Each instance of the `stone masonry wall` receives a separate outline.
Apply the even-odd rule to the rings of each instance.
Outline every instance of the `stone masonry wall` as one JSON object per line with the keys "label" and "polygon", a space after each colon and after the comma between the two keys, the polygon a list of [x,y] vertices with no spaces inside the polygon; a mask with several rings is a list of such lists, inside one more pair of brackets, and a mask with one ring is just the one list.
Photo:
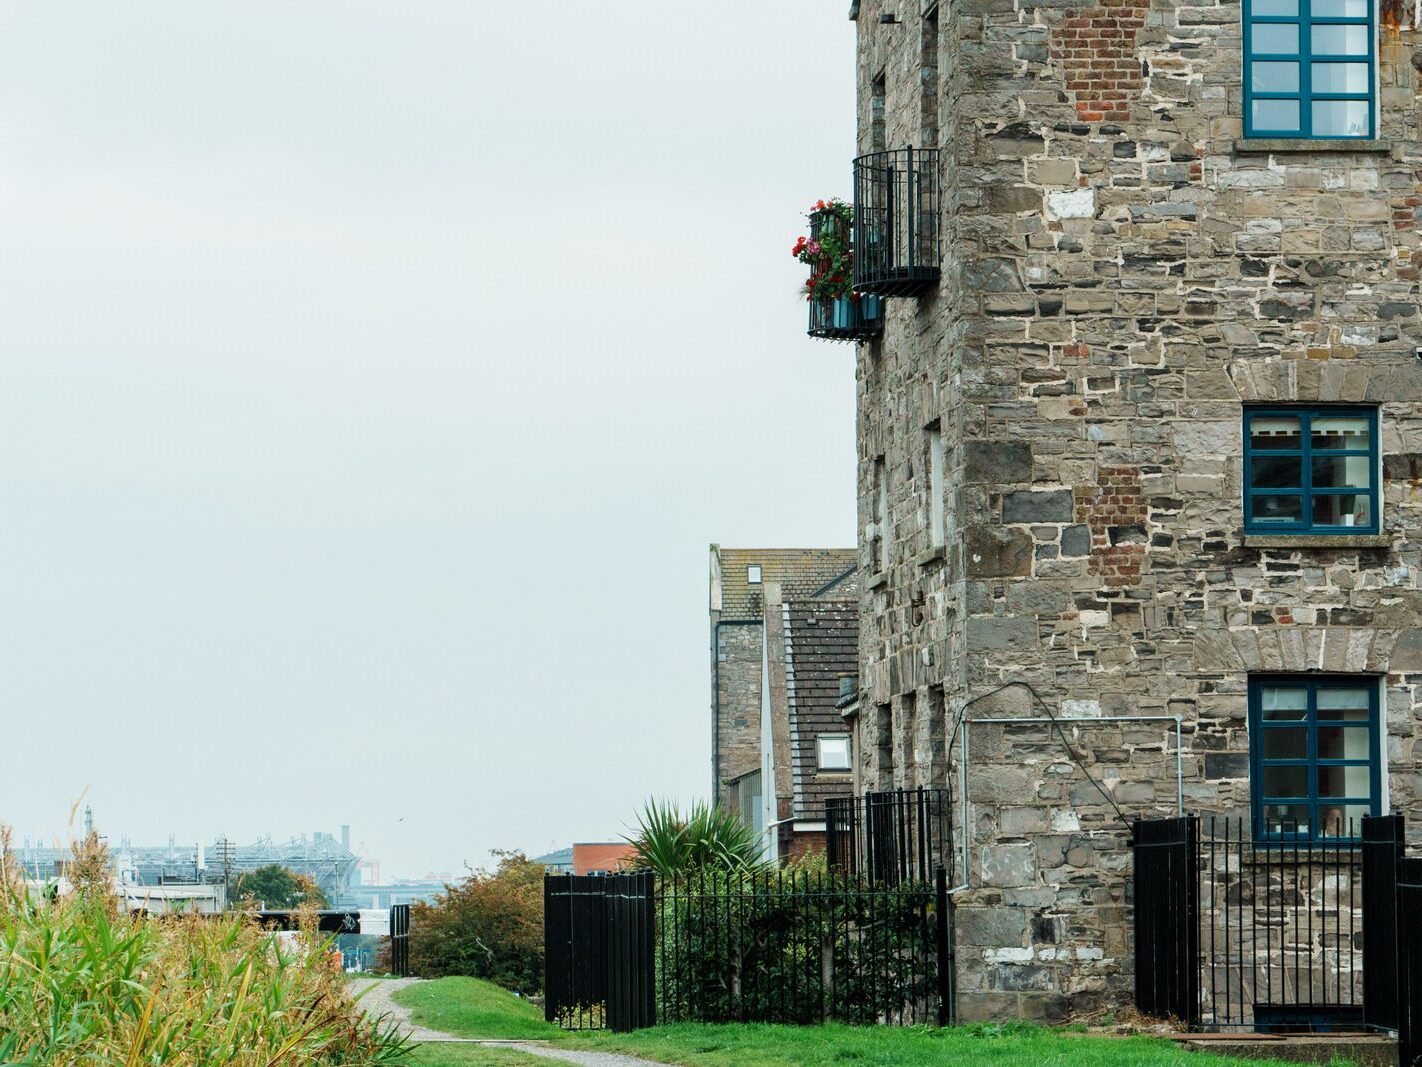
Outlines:
{"label": "stone masonry wall", "polygon": [[[862,547],[861,712],[860,779],[867,788],[919,781],[933,728],[955,742],[938,784],[958,784],[961,729],[969,730],[970,767],[954,830],[967,845],[969,889],[957,895],[960,1014],[1059,1018],[1127,1002],[1132,985],[1125,817],[1172,814],[1176,804],[1174,733],[1169,721],[1112,722],[1106,716],[1182,716],[1184,801],[1188,811],[1248,814],[1247,691],[1251,671],[1372,673],[1385,689],[1386,795],[1392,809],[1422,815],[1416,748],[1422,721],[1422,332],[1418,287],[1422,271],[1422,145],[1417,96],[1422,47],[1409,12],[1386,0],[1380,39],[1380,143],[1357,146],[1243,144],[1239,2],[1082,3],[1049,0],[960,0],[939,4],[938,102],[946,237],[942,284],[922,298],[891,299],[884,340],[859,347],[860,531],[872,524],[874,459],[884,456],[888,475],[887,560],[880,569]],[[1247,540],[1242,531],[1242,404],[1257,402],[1374,404],[1380,413],[1385,535],[1327,542]],[[870,149],[873,85],[882,74],[886,144],[920,143],[923,0],[864,0],[858,17],[859,150]],[[965,703],[1009,682],[1029,682],[1055,715],[1101,722],[1064,724],[1065,739],[1045,724],[957,726]],[[938,420],[947,449],[948,549],[929,549],[923,428]],[[976,702],[969,717],[1046,715],[1023,688]]]}
{"label": "stone masonry wall", "polygon": [[762,661],[763,657],[763,627],[759,624],[720,624],[717,629],[718,637],[716,679],[720,716],[716,724],[719,757],[718,780],[721,786],[720,801],[736,808],[735,789],[724,786],[726,781],[756,770],[760,767]]}

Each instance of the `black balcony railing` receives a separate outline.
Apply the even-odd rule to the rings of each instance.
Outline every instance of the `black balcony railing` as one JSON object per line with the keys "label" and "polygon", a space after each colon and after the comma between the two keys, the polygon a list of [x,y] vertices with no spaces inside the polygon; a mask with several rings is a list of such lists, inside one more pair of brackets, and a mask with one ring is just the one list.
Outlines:
{"label": "black balcony railing", "polygon": [[951,818],[949,797],[946,789],[913,788],[869,793],[856,797],[837,798],[826,801],[826,858],[830,868],[889,884],[932,880],[939,868],[949,869],[952,863]]}
{"label": "black balcony railing", "polygon": [[854,286],[858,292],[888,296],[916,296],[937,283],[940,275],[940,240],[939,151],[909,148],[865,154],[854,161]]}

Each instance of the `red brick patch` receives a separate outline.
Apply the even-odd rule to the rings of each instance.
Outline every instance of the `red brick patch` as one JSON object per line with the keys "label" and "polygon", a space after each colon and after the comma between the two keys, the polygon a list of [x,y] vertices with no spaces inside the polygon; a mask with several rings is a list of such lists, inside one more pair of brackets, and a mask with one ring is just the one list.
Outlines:
{"label": "red brick patch", "polygon": [[1140,62],[1136,55],[1136,38],[1144,24],[1148,6],[1138,0],[1101,0],[1097,5],[1073,9],[1052,38],[1053,55],[1063,63],[1067,90],[1075,96],[1078,118],[1085,122],[1122,121],[1129,119],[1130,101],[1143,85]]}
{"label": "red brick patch", "polygon": [[1133,466],[1100,467],[1097,487],[1079,488],[1075,491],[1076,522],[1089,525],[1092,539],[1090,562],[1091,573],[1102,578],[1107,586],[1130,586],[1139,584],[1147,547],[1145,543],[1148,506],[1141,484],[1140,468]]}

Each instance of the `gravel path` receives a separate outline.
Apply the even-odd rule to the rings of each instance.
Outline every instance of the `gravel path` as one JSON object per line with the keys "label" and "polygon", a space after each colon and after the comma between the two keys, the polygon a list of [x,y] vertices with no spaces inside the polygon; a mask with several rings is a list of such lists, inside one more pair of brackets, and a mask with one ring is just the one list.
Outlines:
{"label": "gravel path", "polygon": [[420,980],[413,978],[399,979],[354,979],[348,985],[350,994],[361,998],[359,1002],[364,1012],[369,1015],[391,1017],[415,1041],[427,1043],[455,1043],[510,1048],[538,1057],[593,1067],[668,1067],[660,1063],[618,1053],[588,1051],[560,1048],[533,1041],[463,1038],[418,1026],[410,1022],[409,1010],[394,1002],[392,995]]}

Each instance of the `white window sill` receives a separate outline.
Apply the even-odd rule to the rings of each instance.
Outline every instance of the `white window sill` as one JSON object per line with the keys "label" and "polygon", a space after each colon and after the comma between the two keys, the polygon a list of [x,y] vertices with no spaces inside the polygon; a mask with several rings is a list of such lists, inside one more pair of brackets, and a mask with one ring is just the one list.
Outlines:
{"label": "white window sill", "polygon": [[1340,534],[1245,534],[1244,547],[1259,548],[1390,548],[1393,544],[1393,537],[1389,534]]}
{"label": "white window sill", "polygon": [[1366,153],[1391,153],[1392,143],[1388,140],[1341,138],[1330,139],[1288,138],[1242,138],[1234,140],[1234,148],[1237,153],[1334,153],[1343,152]]}

